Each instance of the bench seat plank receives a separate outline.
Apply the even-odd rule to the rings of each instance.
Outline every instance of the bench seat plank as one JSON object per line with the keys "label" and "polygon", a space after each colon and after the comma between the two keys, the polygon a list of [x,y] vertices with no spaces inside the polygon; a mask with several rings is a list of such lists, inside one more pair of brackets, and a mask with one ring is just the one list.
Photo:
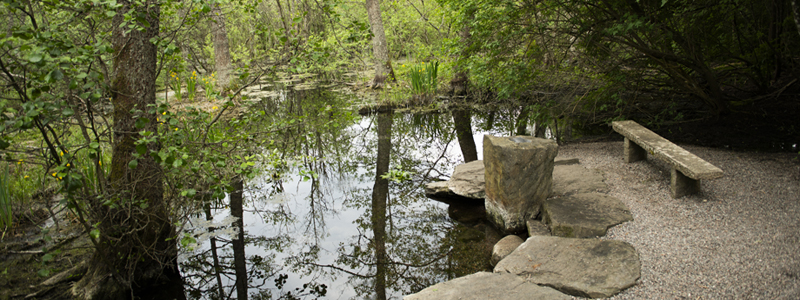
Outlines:
{"label": "bench seat plank", "polygon": [[687,177],[697,180],[705,179],[706,180],[719,178],[723,176],[722,170],[680,147],[633,121],[628,120],[626,121],[618,121],[612,122],[613,129],[618,132],[638,145],[646,150],[648,153],[673,165],[673,167]]}

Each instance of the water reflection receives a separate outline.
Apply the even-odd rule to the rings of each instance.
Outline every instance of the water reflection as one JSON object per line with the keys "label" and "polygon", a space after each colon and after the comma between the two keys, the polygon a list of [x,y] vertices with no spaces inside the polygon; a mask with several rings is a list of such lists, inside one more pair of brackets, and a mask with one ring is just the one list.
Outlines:
{"label": "water reflection", "polygon": [[[267,162],[262,165],[263,175],[245,182],[234,181],[228,198],[209,202],[202,220],[209,223],[195,224],[195,235],[207,234],[199,248],[182,256],[182,270],[186,280],[188,297],[196,299],[300,299],[320,297],[335,299],[396,299],[442,281],[487,269],[491,248],[499,234],[480,217],[456,221],[448,215],[448,205],[425,198],[422,186],[433,180],[447,179],[457,163],[481,158],[480,136],[485,133],[510,135],[516,131],[519,113],[513,109],[488,113],[468,111],[437,114],[384,114],[360,117],[344,109],[350,101],[346,96],[323,90],[287,91],[260,103],[269,113],[265,122],[286,122],[287,118],[301,118],[300,122],[275,133],[274,141],[262,150]],[[451,215],[470,208],[450,208]],[[393,180],[384,177],[389,172]]]}

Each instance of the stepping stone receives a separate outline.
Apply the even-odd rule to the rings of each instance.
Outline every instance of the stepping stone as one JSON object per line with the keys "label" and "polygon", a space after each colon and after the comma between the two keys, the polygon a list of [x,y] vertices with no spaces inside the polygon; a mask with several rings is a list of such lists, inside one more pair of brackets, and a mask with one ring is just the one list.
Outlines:
{"label": "stepping stone", "polygon": [[601,172],[597,170],[591,170],[576,164],[556,164],[553,171],[553,183],[551,196],[559,196],[593,192],[606,192],[609,188],[604,182],[604,178]]}
{"label": "stepping stone", "polygon": [[600,298],[610,297],[635,284],[640,275],[641,264],[638,255],[633,246],[623,241],[591,239],[580,239],[543,236],[533,236],[500,262],[494,269],[494,273],[508,273],[520,276],[529,282],[553,288],[567,294],[583,297]]}
{"label": "stepping stone", "polygon": [[584,238],[604,236],[610,227],[633,220],[632,215],[628,209],[620,200],[604,194],[594,193],[586,193],[556,198],[551,198],[545,201],[542,208],[542,221],[548,225],[553,236],[576,238]]}
{"label": "stepping stone", "polygon": [[513,300],[521,299],[538,300],[562,300],[571,299],[572,298],[560,292],[548,287],[544,287],[528,282],[517,276],[506,273],[502,274],[485,272],[481,272],[458,278],[431,286],[417,293],[405,296],[403,300],[478,300],[491,299],[500,300],[504,299]]}

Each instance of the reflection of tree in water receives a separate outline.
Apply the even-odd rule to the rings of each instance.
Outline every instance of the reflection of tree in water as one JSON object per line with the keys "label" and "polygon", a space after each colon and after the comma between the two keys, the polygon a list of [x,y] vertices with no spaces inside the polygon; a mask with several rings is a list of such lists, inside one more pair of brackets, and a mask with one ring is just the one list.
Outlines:
{"label": "reflection of tree in water", "polygon": [[[188,281],[199,283],[192,287],[194,298],[245,297],[232,295],[243,288],[236,287],[236,269],[245,274],[251,298],[303,299],[324,295],[330,283],[337,282],[336,293],[345,291],[343,279],[354,289],[357,298],[390,298],[418,291],[435,283],[487,269],[489,256],[485,242],[487,236],[483,227],[461,225],[450,220],[444,207],[424,197],[422,185],[433,179],[446,179],[460,159],[451,153],[458,153],[459,144],[455,142],[456,130],[449,114],[384,114],[359,120],[343,110],[343,101],[328,91],[293,92],[264,104],[269,113],[265,122],[280,123],[282,119],[304,115],[299,123],[285,123],[283,129],[275,132],[276,139],[261,152],[270,158],[263,167],[265,175],[246,181],[245,212],[256,213],[273,232],[242,231],[244,243],[240,245],[222,237],[215,241],[217,250],[205,249],[184,266]],[[328,222],[339,213],[339,208],[360,214],[351,226],[356,233],[343,238],[338,247],[324,239],[330,235]],[[382,178],[388,171],[409,174],[410,180],[394,181]],[[287,185],[297,184],[298,177],[306,177],[301,195],[287,196],[301,191]],[[219,204],[211,209],[223,209]],[[251,253],[244,253],[245,246]]]}
{"label": "reflection of tree in water", "polygon": [[[387,299],[387,295],[408,294],[445,280],[487,269],[489,255],[483,242],[485,234],[479,229],[454,223],[448,219],[446,210],[424,197],[421,186],[431,176],[440,176],[442,167],[450,167],[458,162],[442,154],[451,146],[454,134],[453,126],[439,114],[417,115],[403,115],[379,114],[367,130],[375,127],[377,137],[365,142],[362,149],[373,150],[357,155],[366,169],[373,164],[374,173],[361,175],[374,183],[372,188],[353,189],[346,205],[366,211],[356,222],[357,234],[337,249],[338,257],[334,264],[319,264],[316,253],[308,252],[294,258],[295,263],[314,271],[325,272],[334,276],[347,276],[360,298]],[[413,172],[412,180],[402,181],[391,181],[381,176],[389,172],[391,164],[393,169]]]}
{"label": "reflection of tree in water", "polygon": [[[280,227],[284,226],[295,217],[284,204],[270,205],[257,205],[273,201],[284,193],[284,180],[299,169],[312,183],[312,188],[307,198],[311,212],[305,216],[307,232],[316,237],[324,235],[325,221],[323,217],[333,211],[323,199],[317,174],[327,175],[326,161],[315,159],[338,153],[340,147],[327,146],[326,141],[339,140],[343,130],[352,119],[349,113],[333,107],[341,107],[341,99],[331,96],[330,92],[319,90],[297,92],[291,91],[288,96],[264,100],[262,104],[271,113],[263,118],[265,123],[278,124],[277,138],[263,150],[266,157],[263,169],[267,175],[250,181],[251,190],[245,193],[253,205],[244,205],[243,193],[244,187],[241,180],[233,181],[228,204],[207,199],[204,211],[206,220],[211,221],[214,213],[230,207],[230,215],[237,218],[234,222],[215,227],[208,227],[208,246],[194,253],[183,262],[182,267],[190,298],[201,299],[248,299],[248,290],[252,299],[299,299],[326,295],[327,286],[312,281],[300,288],[283,289],[289,277],[285,268],[276,260],[276,253],[283,252],[294,240],[289,234],[281,233],[268,237],[259,233],[247,234],[246,230],[239,230],[234,234],[217,234],[226,227],[242,228],[243,224],[244,206],[248,206],[265,223]],[[263,255],[245,253],[245,246],[257,248],[269,254]],[[301,120],[288,122],[284,120]]]}

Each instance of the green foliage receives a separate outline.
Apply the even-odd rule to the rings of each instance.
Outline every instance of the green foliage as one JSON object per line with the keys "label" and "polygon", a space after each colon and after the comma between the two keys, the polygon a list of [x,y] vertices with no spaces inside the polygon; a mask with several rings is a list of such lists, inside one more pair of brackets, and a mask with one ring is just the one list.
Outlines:
{"label": "green foliage", "polygon": [[428,94],[430,95],[435,94],[438,82],[437,79],[439,63],[438,61],[433,61],[426,64],[424,63],[412,66],[409,75],[412,87],[412,91],[416,94],[420,95],[424,94]]}
{"label": "green foliage", "polygon": [[3,229],[2,237],[0,237],[0,241],[5,236],[5,232],[12,226],[13,219],[12,200],[10,193],[9,174],[8,166],[6,165],[4,169],[4,174],[0,174],[0,195],[0,225]]}

